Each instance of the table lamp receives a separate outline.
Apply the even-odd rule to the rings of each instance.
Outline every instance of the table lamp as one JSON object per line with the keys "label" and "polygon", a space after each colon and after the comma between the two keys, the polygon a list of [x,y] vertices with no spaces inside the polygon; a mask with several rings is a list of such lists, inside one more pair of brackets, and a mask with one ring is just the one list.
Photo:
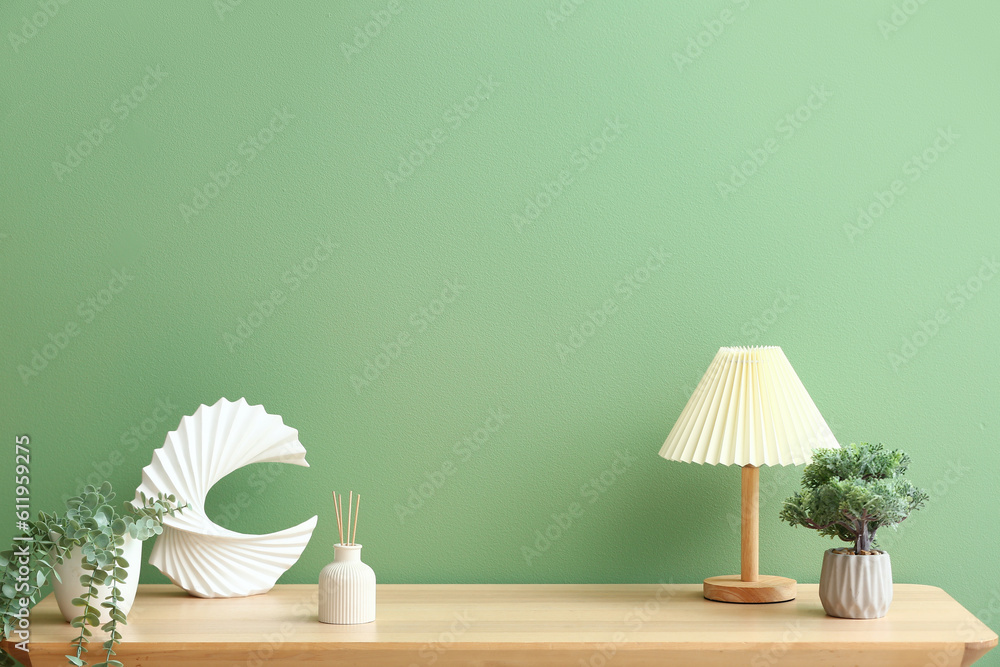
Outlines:
{"label": "table lamp", "polygon": [[741,574],[706,578],[703,587],[704,597],[710,600],[741,603],[766,603],[795,599],[795,579],[758,574],[759,467],[765,465],[797,465],[809,463],[813,448],[840,446],[780,347],[721,347],[678,418],[659,453],[665,460],[741,466]]}

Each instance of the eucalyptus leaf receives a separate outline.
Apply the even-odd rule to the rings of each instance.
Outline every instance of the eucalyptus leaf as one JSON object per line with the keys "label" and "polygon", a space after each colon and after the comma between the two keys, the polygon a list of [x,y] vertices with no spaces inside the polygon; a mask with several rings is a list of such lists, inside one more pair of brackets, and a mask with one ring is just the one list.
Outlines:
{"label": "eucalyptus leaf", "polygon": [[97,522],[98,526],[103,527],[109,525],[112,521],[115,514],[114,510],[108,505],[102,505],[94,512],[94,517]]}
{"label": "eucalyptus leaf", "polygon": [[[79,581],[84,590],[72,603],[82,611],[70,624],[79,631],[72,644],[77,655],[66,655],[71,665],[82,667],[87,663],[81,656],[87,651],[86,644],[100,622],[99,609],[107,609],[109,621],[99,628],[108,634],[103,643],[105,661],[98,664],[121,667],[123,663],[111,659],[115,654],[114,648],[123,638],[117,627],[126,623],[126,616],[119,607],[124,598],[118,586],[127,579],[128,560],[123,556],[124,534],[140,540],[162,533],[162,517],[183,510],[161,493],[158,499],[144,497],[141,507],[125,502],[119,511],[110,503],[116,496],[109,482],[96,487],[88,485],[81,494],[66,501],[64,513],[39,512],[37,521],[29,522],[25,535],[31,538],[30,542],[18,544],[19,549],[28,548],[30,565],[33,573],[27,580],[27,590],[16,590],[23,579],[18,570],[22,563],[14,559],[12,549],[0,553],[0,568],[4,609],[2,624],[3,638],[9,638],[15,627],[10,611],[17,597],[26,597],[31,606],[37,603],[50,571],[55,580],[61,580],[53,566],[70,558],[80,558],[84,572]],[[111,588],[99,603],[97,586],[111,584]],[[0,667],[7,667],[0,656]]]}

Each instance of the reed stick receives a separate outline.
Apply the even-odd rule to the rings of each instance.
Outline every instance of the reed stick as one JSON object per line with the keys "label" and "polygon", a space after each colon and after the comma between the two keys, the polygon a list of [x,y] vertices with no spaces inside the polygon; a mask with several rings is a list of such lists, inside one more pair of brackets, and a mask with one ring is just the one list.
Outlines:
{"label": "reed stick", "polygon": [[351,519],[353,500],[353,491],[350,491],[349,499],[348,514],[347,528],[348,532],[348,538],[350,538]]}
{"label": "reed stick", "polygon": [[359,492],[357,499],[357,504],[354,516],[354,524],[353,531],[351,539],[352,544],[355,544],[356,536],[357,523],[359,514],[361,497]]}
{"label": "reed stick", "polygon": [[337,519],[339,537],[339,541],[342,545],[344,543],[343,536],[342,518],[341,509],[340,505],[338,501],[338,494],[335,492],[333,492],[333,499],[335,504],[335,508]]}

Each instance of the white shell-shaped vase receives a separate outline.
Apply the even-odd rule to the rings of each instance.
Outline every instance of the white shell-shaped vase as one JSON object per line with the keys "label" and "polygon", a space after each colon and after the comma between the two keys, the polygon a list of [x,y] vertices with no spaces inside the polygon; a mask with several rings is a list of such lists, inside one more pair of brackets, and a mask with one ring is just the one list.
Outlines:
{"label": "white shell-shaped vase", "polygon": [[211,406],[201,405],[194,415],[183,417],[177,430],[168,433],[163,447],[154,451],[152,463],[143,469],[143,480],[132,503],[141,506],[140,494],[155,498],[159,493],[174,494],[179,504],[189,504],[182,512],[165,517],[163,534],[157,537],[149,562],[191,595],[208,598],[240,597],[264,593],[271,589],[279,577],[296,562],[307,545],[317,522],[316,516],[294,527],[270,534],[258,535],[238,533],[221,527],[210,520],[205,512],[205,500],[213,485],[230,473],[251,463],[278,462],[308,467],[297,430],[285,425],[280,416],[268,414],[261,405],[250,406],[243,397],[234,403],[223,398]]}
{"label": "white shell-shaped vase", "polygon": [[881,618],[887,614],[893,597],[893,590],[890,557],[885,551],[875,555],[853,555],[836,553],[831,549],[824,552],[819,588],[820,600],[827,614],[835,617],[855,619],[868,619]]}
{"label": "white shell-shaped vase", "polygon": [[361,624],[375,621],[376,577],[371,567],[360,560],[361,544],[349,545],[338,544],[333,547],[335,551],[334,560],[320,571],[318,591],[318,617],[320,622],[332,624]]}

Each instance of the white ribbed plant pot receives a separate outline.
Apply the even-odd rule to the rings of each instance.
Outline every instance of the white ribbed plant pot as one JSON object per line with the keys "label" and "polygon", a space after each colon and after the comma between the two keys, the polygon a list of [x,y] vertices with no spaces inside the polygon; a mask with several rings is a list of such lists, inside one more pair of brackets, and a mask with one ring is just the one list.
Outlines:
{"label": "white ribbed plant pot", "polygon": [[[52,577],[52,582],[58,606],[66,621],[70,622],[81,613],[82,607],[73,606],[72,600],[82,595],[86,589],[80,582],[81,575],[89,573],[83,569],[83,558],[77,552],[75,547],[60,564],[55,565],[55,569],[61,578],[61,582]],[[123,598],[119,603],[120,610],[127,615],[133,604],[139,582],[143,542],[126,534],[122,554],[129,564],[126,570],[127,574],[125,584],[119,584],[119,592]],[[110,593],[111,585],[97,586],[98,598],[92,605],[100,609],[100,621],[102,625],[110,619],[107,608],[100,607]]]}
{"label": "white ribbed plant pot", "polygon": [[355,624],[368,623],[375,620],[376,585],[376,576],[371,567],[360,560],[361,545],[344,545],[338,544],[334,546],[335,552],[334,561],[323,568],[319,576],[318,599],[318,617],[320,622],[334,624]]}
{"label": "white ribbed plant pot", "polygon": [[870,619],[881,618],[887,614],[893,597],[892,574],[889,554],[882,552],[877,555],[860,555],[838,554],[832,548],[824,553],[819,588],[820,599],[827,614],[835,617],[855,619]]}

